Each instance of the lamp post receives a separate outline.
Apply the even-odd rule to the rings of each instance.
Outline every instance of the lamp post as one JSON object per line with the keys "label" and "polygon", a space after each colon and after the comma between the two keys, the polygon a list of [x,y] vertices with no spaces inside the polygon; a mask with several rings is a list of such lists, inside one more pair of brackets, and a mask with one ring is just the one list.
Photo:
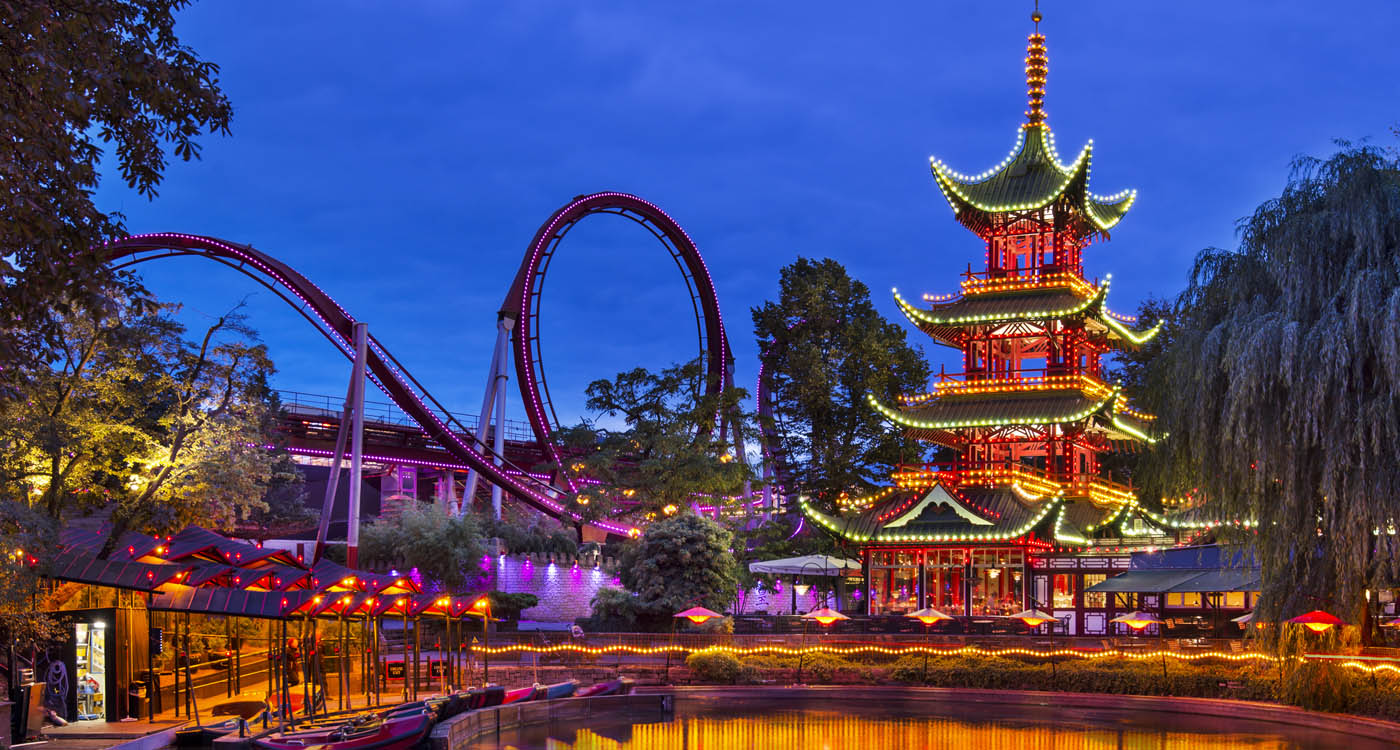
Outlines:
{"label": "lamp post", "polygon": [[1154,624],[1158,625],[1159,639],[1159,649],[1161,649],[1163,678],[1167,678],[1166,655],[1164,640],[1164,628],[1165,622],[1155,614],[1142,611],[1134,611],[1113,619],[1109,622],[1126,624],[1134,630],[1140,633],[1148,626]]}
{"label": "lamp post", "polygon": [[671,648],[667,650],[666,661],[666,674],[669,681],[671,653],[675,646],[675,628],[677,619],[684,618],[696,625],[700,625],[711,619],[722,617],[722,615],[702,606],[694,606],[680,612],[674,613],[672,621]]}
{"label": "lamp post", "polygon": [[797,677],[797,681],[800,685],[805,652],[806,621],[816,620],[824,629],[839,620],[848,620],[847,616],[835,610],[825,607],[811,611],[801,616],[804,622],[803,648],[799,652],[799,661]]}
{"label": "lamp post", "polygon": [[489,624],[491,617],[491,609],[489,595],[483,595],[473,603],[472,608],[482,616],[483,620],[483,685],[489,685],[489,658],[490,654],[489,637]]}
{"label": "lamp post", "polygon": [[[1017,619],[1023,622],[1032,630],[1041,625],[1054,622],[1056,618],[1044,612],[1034,609],[1029,609],[1009,616],[1013,619]],[[1053,653],[1054,649],[1053,641],[1054,629],[1053,624],[1050,629],[1050,654],[1049,659],[1052,669],[1052,680],[1056,677],[1056,665]]]}
{"label": "lamp post", "polygon": [[927,668],[930,647],[928,643],[929,627],[936,622],[952,620],[952,617],[933,608],[923,608],[905,615],[908,617],[919,620],[924,625],[925,645],[922,682],[926,684]]}
{"label": "lamp post", "polygon": [[1333,627],[1346,624],[1341,619],[1324,611],[1314,610],[1288,620],[1289,623],[1303,625],[1314,633],[1322,633]]}

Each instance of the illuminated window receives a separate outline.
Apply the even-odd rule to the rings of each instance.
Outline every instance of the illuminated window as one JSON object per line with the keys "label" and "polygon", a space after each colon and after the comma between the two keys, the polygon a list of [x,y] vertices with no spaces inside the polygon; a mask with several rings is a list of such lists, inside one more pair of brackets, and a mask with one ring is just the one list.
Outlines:
{"label": "illuminated window", "polygon": [[1053,577],[1052,606],[1057,609],[1074,607],[1077,592],[1077,576],[1073,574],[1058,574]]}
{"label": "illuminated window", "polygon": [[1170,608],[1200,608],[1202,605],[1202,594],[1192,592],[1190,593],[1168,593],[1166,596],[1166,606]]}
{"label": "illuminated window", "polygon": [[1242,609],[1246,607],[1245,592],[1226,592],[1223,596],[1223,606],[1227,608]]}
{"label": "illuminated window", "polygon": [[1096,592],[1088,591],[1092,586],[1107,579],[1107,574],[1085,574],[1083,578],[1083,583],[1085,591],[1084,596],[1084,608],[1105,608],[1107,601],[1107,595],[1103,592]]}

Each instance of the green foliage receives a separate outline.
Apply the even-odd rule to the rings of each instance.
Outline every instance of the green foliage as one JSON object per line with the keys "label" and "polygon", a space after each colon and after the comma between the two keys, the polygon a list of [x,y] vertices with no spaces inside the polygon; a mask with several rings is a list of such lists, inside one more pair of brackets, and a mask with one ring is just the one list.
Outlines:
{"label": "green foliage", "polygon": [[639,609],[658,617],[667,617],[692,606],[704,606],[718,612],[724,611],[732,601],[737,583],[734,558],[730,551],[732,542],[730,533],[714,521],[687,513],[652,523],[642,537],[625,552],[621,561],[620,580],[627,589],[636,593]]}
{"label": "green foliage", "polygon": [[106,311],[99,317],[76,311],[61,318],[54,363],[24,369],[26,400],[0,401],[0,471],[7,500],[29,505],[56,522],[97,511],[110,513],[116,537],[129,528],[162,533],[192,523],[226,529],[255,511],[267,511],[263,496],[279,480],[294,491],[298,481],[285,455],[268,449],[275,407],[267,383],[272,361],[236,309],[212,322],[197,342],[186,341],[183,327],[147,300],[118,295],[109,298]]}
{"label": "green foliage", "polygon": [[744,672],[742,662],[733,655],[725,652],[709,651],[690,653],[685,660],[686,667],[690,670],[693,679],[700,682],[714,684],[736,684]]}
{"label": "green foliage", "polygon": [[715,426],[715,414],[726,414],[734,423],[744,421],[740,404],[748,395],[740,388],[726,388],[715,394],[706,394],[707,376],[700,360],[653,373],[641,368],[618,374],[614,380],[597,380],[587,387],[587,407],[595,413],[624,419],[625,430],[607,430],[588,422],[564,431],[560,438],[568,448],[568,470],[599,481],[570,498],[575,511],[587,519],[618,515],[655,516],[676,512],[691,505],[697,495],[718,498],[739,496],[751,475],[744,460],[733,460],[731,445],[720,441]]}
{"label": "green foliage", "polygon": [[580,626],[590,632],[639,632],[664,630],[671,622],[669,618],[664,620],[641,607],[635,595],[623,589],[612,587],[600,587],[591,602],[592,610],[590,617],[580,619]]}
{"label": "green foliage", "polygon": [[524,525],[506,520],[497,520],[488,515],[474,516],[484,538],[500,538],[508,554],[553,554],[572,556],[578,553],[578,544],[573,534],[558,528],[548,528],[538,523]]}
{"label": "green foliage", "polygon": [[1206,249],[1197,258],[1188,288],[1174,301],[1167,346],[1148,371],[1146,407],[1158,413],[1170,435],[1139,468],[1140,485],[1159,497],[1194,493],[1207,500],[1210,516],[1260,522],[1237,539],[1253,546],[1263,566],[1263,596],[1255,612],[1267,621],[1313,609],[1327,609],[1353,622],[1362,622],[1367,608],[1363,593],[1400,582],[1400,537],[1390,533],[1400,515],[1400,241],[1400,168],[1395,157],[1371,148],[1346,148],[1327,160],[1299,159],[1281,197],[1266,202],[1240,224],[1240,246],[1234,250]]}
{"label": "green foliage", "polygon": [[175,34],[175,12],[187,4],[184,0],[37,0],[6,5],[0,32],[0,97],[6,117],[0,119],[0,195],[0,225],[6,227],[0,242],[0,377],[12,388],[20,384],[11,368],[21,362],[42,363],[57,350],[57,315],[70,313],[70,305],[91,314],[103,305],[100,293],[112,275],[88,249],[122,234],[121,216],[100,211],[93,202],[103,167],[115,169],[129,188],[153,198],[167,163],[167,147],[182,161],[199,156],[198,137],[203,133],[227,132],[232,108],[218,86],[217,66],[201,59]]}
{"label": "green foliage", "polygon": [[479,531],[471,515],[451,516],[436,504],[414,504],[395,517],[382,517],[362,530],[360,541],[361,554],[368,560],[395,561],[399,568],[417,567],[423,577],[449,590],[464,591],[475,581],[484,549]]}
{"label": "green foliage", "polygon": [[884,319],[873,307],[867,286],[851,278],[837,261],[801,258],[781,270],[779,299],[752,310],[755,335],[766,354],[764,366],[770,377],[775,420],[764,428],[775,433],[789,472],[788,485],[797,492],[831,502],[840,492],[864,492],[884,483],[895,464],[922,460],[922,449],[899,430],[891,428],[866,401],[869,394],[892,404],[898,395],[923,391],[930,373],[920,348],[908,345],[903,328]]}
{"label": "green foliage", "polygon": [[518,621],[522,611],[538,605],[539,601],[536,595],[528,593],[506,593],[498,591],[490,591],[488,594],[492,616],[507,621]]}

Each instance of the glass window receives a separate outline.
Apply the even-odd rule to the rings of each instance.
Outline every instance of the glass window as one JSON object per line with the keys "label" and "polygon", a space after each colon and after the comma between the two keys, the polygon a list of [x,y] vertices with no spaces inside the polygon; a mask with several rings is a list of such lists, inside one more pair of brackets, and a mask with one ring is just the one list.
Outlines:
{"label": "glass window", "polygon": [[1107,602],[1107,596],[1105,592],[1094,592],[1088,591],[1092,586],[1107,579],[1107,574],[1085,574],[1083,577],[1083,583],[1085,591],[1084,596],[1084,608],[1100,609],[1105,607]]}
{"label": "glass window", "polygon": [[1225,592],[1223,606],[1227,608],[1240,609],[1245,608],[1245,592]]}
{"label": "glass window", "polygon": [[1170,608],[1200,608],[1202,605],[1202,597],[1200,593],[1168,593],[1166,596],[1166,606]]}
{"label": "glass window", "polygon": [[1052,607],[1059,609],[1074,608],[1077,591],[1077,576],[1073,574],[1057,574],[1053,576]]}

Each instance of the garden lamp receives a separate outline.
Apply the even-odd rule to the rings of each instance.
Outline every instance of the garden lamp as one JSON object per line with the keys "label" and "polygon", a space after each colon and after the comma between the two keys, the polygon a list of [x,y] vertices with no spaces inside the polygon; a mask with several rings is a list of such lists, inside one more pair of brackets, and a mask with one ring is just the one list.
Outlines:
{"label": "garden lamp", "polygon": [[1322,633],[1334,626],[1338,626],[1346,624],[1340,618],[1320,610],[1314,610],[1290,619],[1289,623],[1303,625],[1315,633]]}

